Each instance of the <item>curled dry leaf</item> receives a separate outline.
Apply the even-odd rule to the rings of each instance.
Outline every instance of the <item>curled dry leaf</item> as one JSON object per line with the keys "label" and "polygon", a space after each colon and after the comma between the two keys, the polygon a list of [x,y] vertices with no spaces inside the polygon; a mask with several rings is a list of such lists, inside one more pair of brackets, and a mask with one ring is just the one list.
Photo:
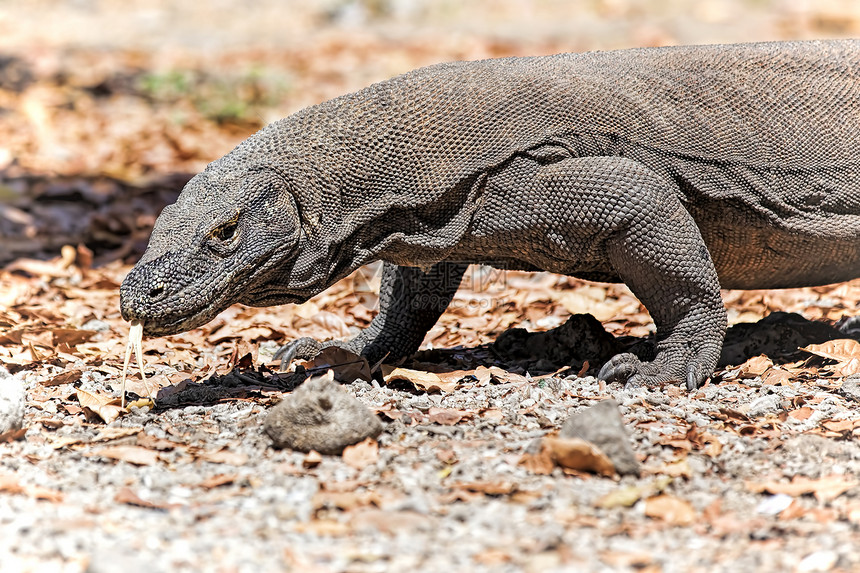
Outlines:
{"label": "curled dry leaf", "polygon": [[860,358],[860,342],[852,339],[838,339],[831,340],[821,344],[813,344],[801,348],[801,350],[826,358],[842,362],[847,362],[855,358]]}
{"label": "curled dry leaf", "polygon": [[754,356],[742,364],[738,372],[738,378],[754,378],[767,372],[767,369],[773,366],[773,360],[772,360],[763,354],[756,356]]}
{"label": "curled dry leaf", "polygon": [[599,449],[589,442],[578,438],[561,438],[547,437],[542,439],[542,447],[548,450],[551,458],[557,465],[563,468],[594,473],[608,477],[615,475],[615,467],[611,460]]}
{"label": "curled dry leaf", "polygon": [[444,392],[453,392],[456,388],[457,382],[453,380],[445,380],[435,373],[428,372],[403,368],[398,368],[388,365],[382,365],[383,376],[386,384],[390,384],[395,381],[403,381],[413,384],[417,389],[429,392],[437,391]]}
{"label": "curled dry leaf", "polygon": [[108,395],[91,393],[81,389],[77,389],[76,395],[81,406],[84,410],[88,410],[108,424],[117,419],[122,412],[123,408],[115,404],[116,400]]}
{"label": "curled dry leaf", "polygon": [[333,370],[334,378],[340,382],[349,384],[358,379],[368,381],[372,380],[369,364],[365,358],[343,348],[332,346],[323,349],[307,366],[308,371],[318,371]]}

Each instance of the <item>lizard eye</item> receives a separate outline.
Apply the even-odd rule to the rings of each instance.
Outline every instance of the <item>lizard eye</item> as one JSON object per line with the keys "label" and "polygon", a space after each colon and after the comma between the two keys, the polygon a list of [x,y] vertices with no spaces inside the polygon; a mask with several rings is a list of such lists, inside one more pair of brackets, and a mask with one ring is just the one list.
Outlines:
{"label": "lizard eye", "polygon": [[222,226],[214,230],[212,236],[220,241],[224,242],[230,240],[235,234],[237,227],[237,222],[233,221]]}

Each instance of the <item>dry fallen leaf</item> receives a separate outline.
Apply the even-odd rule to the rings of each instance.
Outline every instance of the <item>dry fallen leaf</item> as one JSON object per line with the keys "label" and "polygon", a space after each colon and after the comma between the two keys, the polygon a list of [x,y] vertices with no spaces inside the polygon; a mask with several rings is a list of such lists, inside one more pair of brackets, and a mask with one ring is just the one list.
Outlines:
{"label": "dry fallen leaf", "polygon": [[114,498],[114,502],[150,509],[158,509],[162,510],[166,509],[170,509],[178,506],[175,504],[160,503],[142,499],[132,490],[127,487],[122,487],[117,493]]}
{"label": "dry fallen leaf", "polygon": [[158,462],[158,452],[138,446],[132,445],[118,445],[100,449],[84,455],[91,456],[98,456],[116,460],[123,461],[136,465],[152,465]]}
{"label": "dry fallen leaf", "polygon": [[510,495],[518,490],[517,485],[509,481],[481,481],[477,482],[466,482],[453,484],[451,487],[477,493],[482,493],[486,495],[493,496]]}
{"label": "dry fallen leaf", "polygon": [[542,441],[542,447],[547,449],[553,461],[562,468],[595,473],[605,476],[615,476],[615,467],[611,460],[598,448],[589,442],[578,438],[568,438],[546,437]]}
{"label": "dry fallen leaf", "polygon": [[372,379],[370,368],[367,359],[343,348],[335,346],[325,347],[307,366],[308,371],[315,371],[332,370],[337,381],[349,384],[359,379],[368,381]]}
{"label": "dry fallen leaf", "polygon": [[645,500],[645,515],[652,518],[660,520],[672,525],[684,526],[691,525],[696,520],[696,512],[690,503],[677,497],[667,494],[663,494],[649,498]]}
{"label": "dry fallen leaf", "polygon": [[828,501],[834,499],[860,483],[843,475],[835,474],[816,479],[812,479],[804,476],[795,476],[790,483],[780,482],[746,482],[747,489],[755,493],[768,492],[774,494],[783,493],[794,497],[806,494],[812,494],[820,501]]}
{"label": "dry fallen leaf", "polygon": [[82,377],[83,371],[79,369],[74,369],[72,370],[65,371],[47,380],[41,382],[40,385],[48,387],[66,384],[72,384],[78,381]]}
{"label": "dry fallen leaf", "polygon": [[826,358],[842,362],[847,362],[855,358],[860,357],[860,342],[852,339],[838,339],[831,340],[821,344],[813,344],[801,348],[801,350]]}
{"label": "dry fallen leaf", "polygon": [[395,381],[405,381],[414,385],[417,389],[429,392],[437,391],[446,392],[453,392],[456,388],[458,382],[450,380],[443,380],[438,374],[422,371],[403,368],[398,368],[388,365],[383,364],[382,367],[383,376],[386,384],[390,384]]}
{"label": "dry fallen leaf", "polygon": [[461,421],[465,417],[470,413],[458,409],[431,407],[427,410],[427,415],[430,421],[442,425],[454,425]]}
{"label": "dry fallen leaf", "polygon": [[108,424],[117,419],[124,409],[115,403],[116,399],[103,394],[94,394],[81,389],[76,390],[76,396],[81,407],[92,412]]}
{"label": "dry fallen leaf", "polygon": [[212,452],[204,452],[196,456],[199,460],[215,463],[221,463],[229,465],[238,466],[245,465],[248,461],[248,456],[245,454],[224,449]]}
{"label": "dry fallen leaf", "polygon": [[313,468],[319,465],[322,461],[322,457],[320,453],[314,450],[312,450],[307,453],[302,461],[303,468],[309,469]]}
{"label": "dry fallen leaf", "polygon": [[55,503],[63,502],[63,494],[58,491],[35,485],[21,485],[16,475],[0,475],[0,492],[4,492],[14,494],[21,494],[36,499],[48,501]]}
{"label": "dry fallen leaf", "polygon": [[211,489],[233,483],[240,477],[236,474],[218,474],[205,479],[197,485],[206,489]]}
{"label": "dry fallen leaf", "polygon": [[343,450],[342,455],[343,461],[351,467],[360,470],[370,465],[375,464],[379,456],[379,449],[378,442],[371,438],[368,438],[356,444],[347,447]]}
{"label": "dry fallen leaf", "polygon": [[91,440],[93,442],[98,442],[109,441],[129,436],[136,435],[143,431],[143,427],[108,427],[101,430],[98,435]]}

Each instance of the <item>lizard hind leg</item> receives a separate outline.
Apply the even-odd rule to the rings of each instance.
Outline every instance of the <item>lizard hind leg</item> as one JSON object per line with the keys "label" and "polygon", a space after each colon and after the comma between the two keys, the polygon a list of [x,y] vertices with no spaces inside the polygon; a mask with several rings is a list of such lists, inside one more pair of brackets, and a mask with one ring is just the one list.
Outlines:
{"label": "lizard hind leg", "polygon": [[617,354],[600,370],[599,378],[611,382],[622,382],[632,385],[656,385],[671,381],[684,382],[690,390],[701,386],[716,367],[726,329],[726,312],[720,294],[717,273],[697,225],[681,203],[678,190],[670,182],[636,161],[614,157],[584,157],[560,162],[543,169],[537,180],[549,197],[563,198],[565,221],[555,221],[556,228],[568,228],[567,241],[577,251],[595,254],[607,261],[616,275],[623,280],[649,311],[657,326],[657,353],[654,361],[646,362],[631,354]]}

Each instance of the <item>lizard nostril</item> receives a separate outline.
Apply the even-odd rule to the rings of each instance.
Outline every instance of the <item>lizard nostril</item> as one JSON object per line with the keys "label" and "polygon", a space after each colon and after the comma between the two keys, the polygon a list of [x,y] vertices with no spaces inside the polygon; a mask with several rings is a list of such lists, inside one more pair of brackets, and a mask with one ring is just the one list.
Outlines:
{"label": "lizard nostril", "polygon": [[164,287],[163,285],[159,285],[149,291],[149,297],[152,298],[157,298],[161,296],[164,292]]}

